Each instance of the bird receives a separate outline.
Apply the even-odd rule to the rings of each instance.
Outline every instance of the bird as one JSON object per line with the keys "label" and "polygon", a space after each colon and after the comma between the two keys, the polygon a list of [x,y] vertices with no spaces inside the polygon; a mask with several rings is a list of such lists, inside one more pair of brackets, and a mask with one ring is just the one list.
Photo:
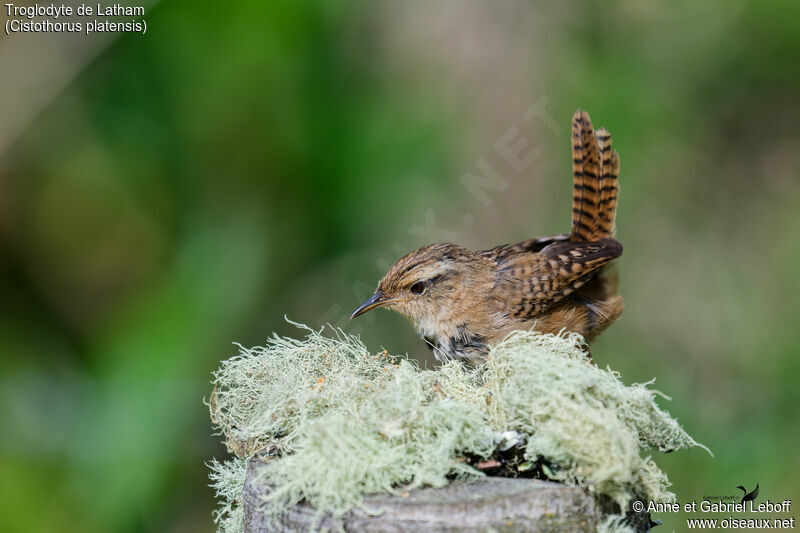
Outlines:
{"label": "bird", "polygon": [[748,492],[743,486],[738,486],[737,488],[743,491],[744,494],[740,502],[742,504],[747,501],[752,501],[758,496],[759,492],[759,486],[758,482],[756,488],[752,492]]}
{"label": "bird", "polygon": [[624,306],[622,297],[618,295],[618,276],[608,268],[611,262],[621,256],[623,247],[615,238],[618,196],[619,154],[611,148],[612,136],[604,127],[595,131],[587,112],[580,109],[573,114],[571,140],[573,175],[572,224],[570,233],[533,238],[514,244],[506,244],[482,251],[472,251],[451,243],[429,244],[398,259],[379,282],[374,293],[351,314],[352,319],[381,306],[407,316],[440,362],[456,359],[473,366],[486,362],[490,349],[516,330],[530,330],[542,333],[559,334],[566,331],[582,334],[590,358],[589,342],[618,318]]}

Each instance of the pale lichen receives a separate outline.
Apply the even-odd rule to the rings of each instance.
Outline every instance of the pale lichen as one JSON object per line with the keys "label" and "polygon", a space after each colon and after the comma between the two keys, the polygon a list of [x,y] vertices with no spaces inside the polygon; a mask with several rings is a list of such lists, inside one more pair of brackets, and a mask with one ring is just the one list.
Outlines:
{"label": "pale lichen", "polygon": [[213,514],[214,520],[218,527],[218,533],[241,533],[242,529],[243,511],[241,504],[241,498],[246,472],[246,461],[238,458],[222,462],[214,459],[207,465],[211,471],[209,477],[212,482],[211,487],[215,489],[215,495],[218,499],[220,506]]}
{"label": "pale lichen", "polygon": [[[242,461],[257,454],[268,457],[263,482],[273,488],[263,504],[275,517],[286,507],[304,500],[320,511],[339,516],[361,505],[363,495],[409,489],[419,485],[442,486],[455,477],[475,477],[484,475],[465,461],[465,457],[492,458],[510,431],[523,435],[525,460],[546,462],[550,479],[578,485],[613,498],[624,510],[633,496],[655,501],[674,501],[666,476],[644,452],[701,446],[655,403],[655,393],[644,384],[625,386],[616,372],[598,367],[584,354],[582,338],[575,334],[549,335],[518,331],[492,350],[487,364],[473,369],[454,361],[433,370],[421,369],[412,361],[382,352],[373,355],[357,338],[337,330],[332,337],[307,328],[307,337],[302,340],[273,336],[265,347],[241,348],[239,355],[224,362],[216,373],[210,406],[212,421],[224,437],[229,450]],[[216,484],[224,503],[220,516],[231,518],[241,511],[231,499],[230,480],[222,491]],[[243,476],[244,469],[237,465],[235,474]]]}

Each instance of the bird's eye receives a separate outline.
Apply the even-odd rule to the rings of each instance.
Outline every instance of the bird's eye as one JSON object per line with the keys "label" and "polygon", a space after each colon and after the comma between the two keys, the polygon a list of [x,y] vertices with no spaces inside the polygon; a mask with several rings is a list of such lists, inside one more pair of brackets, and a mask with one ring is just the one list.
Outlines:
{"label": "bird's eye", "polygon": [[410,290],[413,294],[420,294],[423,292],[425,287],[423,282],[422,281],[418,281],[411,285]]}

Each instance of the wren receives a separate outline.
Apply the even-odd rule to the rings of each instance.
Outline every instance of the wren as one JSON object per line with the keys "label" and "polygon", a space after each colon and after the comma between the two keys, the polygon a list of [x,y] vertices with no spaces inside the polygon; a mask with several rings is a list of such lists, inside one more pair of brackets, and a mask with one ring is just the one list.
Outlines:
{"label": "wren", "polygon": [[404,315],[412,321],[418,332],[429,344],[438,360],[459,359],[471,365],[485,361],[488,351],[515,330],[531,330],[544,333],[577,332],[589,342],[618,318],[623,311],[623,299],[617,294],[618,277],[608,270],[608,264],[622,254],[622,246],[615,238],[615,222],[618,194],[619,155],[612,147],[611,134],[602,127],[595,132],[587,112],[578,109],[572,119],[573,190],[571,233],[534,238],[511,245],[502,245],[483,251],[471,251],[453,244],[443,243],[424,246],[399,259],[379,282],[375,293],[352,313],[351,319],[377,307],[387,307]]}

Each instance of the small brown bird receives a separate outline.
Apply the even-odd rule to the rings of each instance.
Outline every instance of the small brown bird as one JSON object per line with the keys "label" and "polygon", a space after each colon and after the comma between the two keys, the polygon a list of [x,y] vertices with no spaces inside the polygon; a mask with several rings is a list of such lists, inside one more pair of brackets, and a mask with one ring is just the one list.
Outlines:
{"label": "small brown bird", "polygon": [[389,307],[408,317],[431,347],[437,360],[460,359],[474,365],[484,361],[490,346],[497,344],[514,330],[533,330],[546,333],[558,333],[563,330],[580,333],[588,342],[618,318],[623,310],[622,297],[617,295],[618,278],[607,271],[606,265],[622,254],[622,245],[614,239],[618,188],[619,156],[611,147],[611,135],[603,127],[595,132],[587,112],[578,109],[572,119],[573,196],[571,233],[530,239],[513,245],[502,245],[488,250],[474,252],[450,243],[426,245],[399,259],[380,281],[374,294],[353,312],[351,319],[377,307]]}

